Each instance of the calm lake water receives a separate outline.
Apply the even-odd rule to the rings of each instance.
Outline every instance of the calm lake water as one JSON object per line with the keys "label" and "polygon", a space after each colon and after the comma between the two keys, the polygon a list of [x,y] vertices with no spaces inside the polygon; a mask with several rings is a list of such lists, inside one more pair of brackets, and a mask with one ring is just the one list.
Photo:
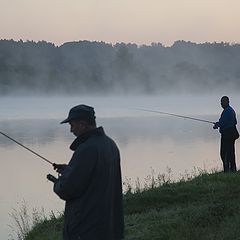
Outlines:
{"label": "calm lake water", "polygon": [[[53,162],[60,163],[67,163],[72,154],[68,147],[74,139],[67,124],[62,125],[58,123],[67,116],[69,108],[79,103],[83,103],[95,106],[98,126],[103,126],[106,133],[114,139],[120,148],[122,163],[122,170],[123,180],[131,178],[132,183],[139,177],[141,183],[154,170],[155,174],[166,173],[169,167],[171,170],[172,179],[178,179],[187,172],[190,173],[197,168],[206,170],[221,169],[222,165],[219,156],[219,133],[213,129],[211,124],[137,111],[133,108],[143,108],[185,114],[213,121],[217,120],[221,109],[218,104],[219,99],[213,97],[209,99],[194,98],[190,99],[183,97],[174,102],[173,98],[148,98],[144,97],[132,98],[40,98],[12,98],[1,98],[0,130],[21,142]],[[46,213],[63,210],[64,204],[52,191],[52,184],[45,179],[48,173],[55,174],[50,165],[4,137],[0,135],[1,168],[0,181],[1,186],[0,199],[0,239],[8,239],[8,235],[12,232],[8,225],[12,225],[12,220],[9,215],[13,209],[20,209],[24,200],[32,213],[31,208],[44,208]],[[237,159],[239,159],[240,151],[237,142]]]}

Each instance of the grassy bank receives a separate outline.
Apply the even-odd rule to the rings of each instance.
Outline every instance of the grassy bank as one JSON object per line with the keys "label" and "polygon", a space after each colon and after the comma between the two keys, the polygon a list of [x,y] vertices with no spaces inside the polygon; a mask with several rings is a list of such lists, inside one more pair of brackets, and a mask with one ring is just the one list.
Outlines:
{"label": "grassy bank", "polygon": [[[188,180],[184,180],[174,183],[167,181],[159,187],[155,187],[141,191],[139,189],[134,193],[128,192],[125,196],[124,203],[126,234],[126,240],[217,240],[240,240],[240,173],[232,174],[215,173],[213,174],[203,174],[192,179]],[[61,240],[62,217],[43,221],[41,224],[36,225],[26,238],[26,240]]]}

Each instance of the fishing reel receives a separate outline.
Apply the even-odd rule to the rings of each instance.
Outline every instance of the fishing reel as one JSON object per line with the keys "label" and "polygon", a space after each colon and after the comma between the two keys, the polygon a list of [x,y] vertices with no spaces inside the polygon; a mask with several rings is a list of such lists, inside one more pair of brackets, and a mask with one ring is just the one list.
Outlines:
{"label": "fishing reel", "polygon": [[48,174],[47,177],[48,180],[54,183],[57,181],[57,178],[54,176],[50,174]]}

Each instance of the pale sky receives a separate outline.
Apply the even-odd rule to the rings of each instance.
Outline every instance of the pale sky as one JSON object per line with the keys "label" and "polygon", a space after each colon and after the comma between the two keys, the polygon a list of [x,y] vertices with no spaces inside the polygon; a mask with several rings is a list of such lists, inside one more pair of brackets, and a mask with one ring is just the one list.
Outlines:
{"label": "pale sky", "polygon": [[221,42],[240,43],[240,0],[0,0],[0,39],[29,40],[37,41],[42,40],[48,41],[60,45],[66,42],[83,40],[98,41],[102,41],[110,43],[123,42],[127,43],[150,44],[153,42],[160,42],[166,45],[170,45],[177,40],[193,41],[198,43],[203,42]]}

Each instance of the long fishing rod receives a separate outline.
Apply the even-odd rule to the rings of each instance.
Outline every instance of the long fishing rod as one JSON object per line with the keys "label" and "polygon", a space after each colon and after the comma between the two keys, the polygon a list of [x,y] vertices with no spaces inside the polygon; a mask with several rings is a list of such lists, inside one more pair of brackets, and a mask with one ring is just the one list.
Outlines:
{"label": "long fishing rod", "polygon": [[16,140],[4,133],[0,131],[0,135],[1,134],[7,138],[11,140],[22,147],[34,154],[46,162],[52,165],[54,165],[54,163],[42,156],[36,152],[32,150]]}
{"label": "long fishing rod", "polygon": [[214,124],[216,123],[211,121],[210,121],[197,118],[195,118],[187,116],[175,114],[166,112],[152,110],[137,108],[136,110],[142,111],[149,112],[157,113],[166,115],[173,116],[181,118],[193,120],[207,123]]}

